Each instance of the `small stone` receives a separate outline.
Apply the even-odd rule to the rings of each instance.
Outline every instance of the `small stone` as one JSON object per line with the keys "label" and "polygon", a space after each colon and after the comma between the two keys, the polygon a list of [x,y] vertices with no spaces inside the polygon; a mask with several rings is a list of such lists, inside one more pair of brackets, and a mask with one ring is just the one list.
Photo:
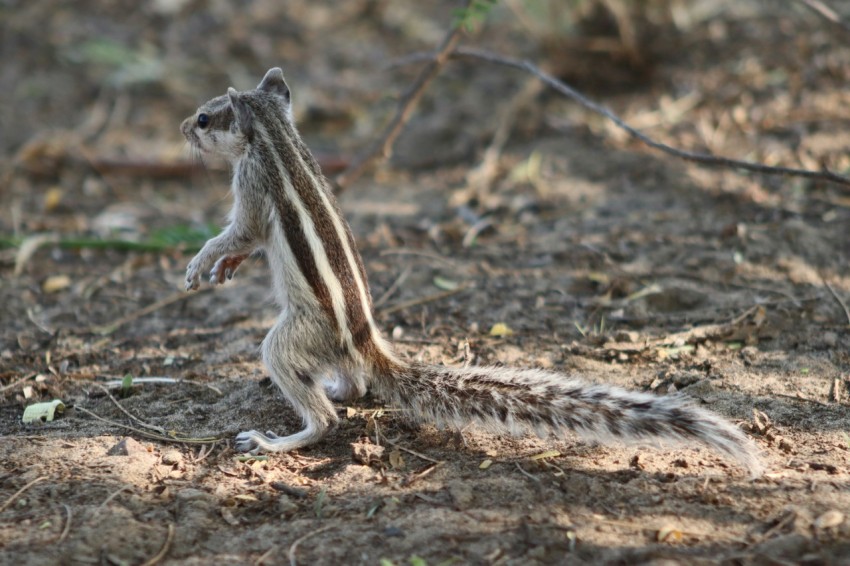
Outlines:
{"label": "small stone", "polygon": [[385,528],[383,532],[384,536],[389,537],[404,537],[405,535],[403,531],[399,527],[390,526]]}
{"label": "small stone", "polygon": [[130,437],[126,437],[120,441],[107,451],[107,455],[114,456],[133,456],[142,453],[146,453],[144,447],[137,441]]}
{"label": "small stone", "polygon": [[171,449],[162,454],[162,463],[166,465],[176,466],[178,465],[182,465],[183,461],[183,454],[179,451],[175,449]]}
{"label": "small stone", "polygon": [[779,437],[779,441],[778,445],[779,449],[786,453],[792,453],[794,448],[792,443],[783,437]]}
{"label": "small stone", "polygon": [[817,517],[813,524],[816,530],[825,529],[840,526],[844,521],[845,517],[843,513],[837,510],[830,510]]}
{"label": "small stone", "polygon": [[619,330],[614,335],[614,340],[618,342],[627,343],[635,343],[639,341],[640,335],[637,331],[631,331]]}
{"label": "small stone", "polygon": [[384,447],[368,443],[351,443],[353,458],[355,461],[364,465],[369,465],[373,463],[380,463],[384,451]]}

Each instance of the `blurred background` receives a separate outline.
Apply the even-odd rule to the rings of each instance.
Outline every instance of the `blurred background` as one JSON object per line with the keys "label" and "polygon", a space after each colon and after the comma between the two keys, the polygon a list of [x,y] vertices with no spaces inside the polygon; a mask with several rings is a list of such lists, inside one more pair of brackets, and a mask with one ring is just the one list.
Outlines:
{"label": "blurred background", "polygon": [[[12,213],[42,209],[53,217],[76,212],[76,232],[89,232],[94,215],[117,202],[142,196],[148,204],[172,197],[168,178],[189,174],[186,148],[176,126],[203,101],[231,87],[252,88],[268,67],[280,65],[294,90],[296,115],[303,134],[334,174],[378,135],[417,69],[417,64],[397,65],[406,54],[434,49],[458,18],[463,3],[369,0],[335,3],[255,1],[240,3],[176,0],[55,3],[6,1],[0,5],[3,62],[0,78],[6,102],[0,110],[0,150],[7,173],[2,188],[4,200],[3,233],[53,229]],[[684,148],[711,151],[768,163],[843,171],[850,163],[845,152],[842,84],[847,82],[846,34],[800,2],[770,2],[583,0],[514,0],[498,2],[477,1],[475,13],[467,16],[463,43],[534,61],[547,71],[604,102],[647,133]],[[515,71],[466,60],[450,64],[428,90],[412,122],[397,144],[392,168],[407,171],[476,164],[514,102],[506,132],[516,142],[567,130],[589,130],[621,148],[626,142],[624,134],[563,98],[528,84],[536,81]]]}

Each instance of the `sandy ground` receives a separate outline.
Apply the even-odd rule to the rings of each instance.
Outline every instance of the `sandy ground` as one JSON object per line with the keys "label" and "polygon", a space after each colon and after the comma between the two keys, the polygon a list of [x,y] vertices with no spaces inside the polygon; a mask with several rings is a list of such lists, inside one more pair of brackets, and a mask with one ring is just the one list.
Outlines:
{"label": "sandy ground", "polygon": [[[326,441],[295,453],[250,459],[233,452],[232,437],[244,429],[295,431],[300,423],[267,378],[257,348],[275,316],[264,259],[253,259],[223,288],[186,295],[179,288],[192,247],[222,220],[229,206],[226,171],[192,172],[176,125],[201,102],[233,85],[248,89],[272,64],[285,67],[304,136],[330,172],[373,137],[413,70],[380,71],[388,59],[438,44],[451,5],[353,3],[346,11],[294,1],[284,15],[276,3],[252,2],[244,11],[169,1],[130,7],[90,1],[70,8],[39,1],[1,9],[6,92],[15,93],[4,112],[1,236],[54,235],[30,255],[19,242],[0,251],[0,392],[0,562],[19,564],[492,564],[843,564],[850,562],[850,319],[850,201],[846,187],[697,168],[647,150],[555,94],[522,93],[527,77],[481,64],[453,64],[432,84],[391,162],[371,171],[341,196],[369,272],[380,326],[407,358],[446,364],[472,363],[543,367],[659,394],[680,392],[740,425],[761,447],[768,472],[757,480],[705,448],[689,446],[600,446],[572,438],[500,437],[472,428],[458,432],[418,426],[372,397],[338,407],[342,423]],[[533,49],[507,6],[496,9],[484,31],[464,41],[539,60],[666,143],[784,165],[847,171],[848,37],[806,11],[764,11],[744,3],[742,10],[656,23],[639,44],[645,66],[605,57],[588,67],[557,63],[579,57],[596,27],[563,44],[540,40]],[[474,191],[468,180],[512,103],[518,108],[491,187]],[[55,397],[69,406],[59,419],[39,426],[20,423],[24,406]],[[104,387],[126,376],[171,378],[171,382]],[[508,336],[490,335],[499,322],[514,331]],[[157,426],[171,441],[150,438]],[[129,12],[144,25],[123,23]],[[225,63],[204,65],[211,53]],[[126,240],[152,244],[130,249]]]}

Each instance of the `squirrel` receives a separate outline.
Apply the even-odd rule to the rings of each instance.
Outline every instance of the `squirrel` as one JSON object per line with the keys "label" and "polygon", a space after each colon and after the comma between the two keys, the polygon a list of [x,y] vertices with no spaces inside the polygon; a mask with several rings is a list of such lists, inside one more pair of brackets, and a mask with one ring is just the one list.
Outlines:
{"label": "squirrel", "polygon": [[500,367],[445,367],[402,360],[382,336],[373,318],[371,294],[365,270],[352,233],[319,166],[296,129],[293,118],[291,94],[280,68],[271,68],[254,90],[239,92],[234,89],[207,102],[181,124],[181,131],[192,146],[203,155],[219,154],[231,164],[234,202],[226,228],[205,244],[186,267],[186,291],[199,289],[201,274],[211,267],[210,284],[221,284],[232,277],[244,259],[256,249],[264,250],[270,267],[275,298],[282,312],[262,343],[262,357],[272,379],[302,419],[303,430],[285,437],[251,430],[236,435],[235,449],[250,453],[291,451],[318,442],[339,420],[331,400],[341,401],[364,395],[369,388],[378,398],[405,411],[414,420],[461,427],[474,422],[493,432],[573,432],[599,441],[697,441],[735,460],[757,478],[763,471],[756,445],[737,427],[679,395],[660,396],[603,384],[593,384],[558,372]]}

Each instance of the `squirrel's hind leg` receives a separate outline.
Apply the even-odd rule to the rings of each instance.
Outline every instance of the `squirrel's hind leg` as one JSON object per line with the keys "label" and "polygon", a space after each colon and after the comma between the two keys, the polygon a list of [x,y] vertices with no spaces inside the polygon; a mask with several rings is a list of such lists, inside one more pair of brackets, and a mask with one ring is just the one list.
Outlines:
{"label": "squirrel's hind leg", "polygon": [[303,431],[287,436],[278,436],[271,432],[263,434],[255,430],[240,433],[236,438],[236,450],[243,452],[286,452],[316,443],[338,422],[338,417],[326,393],[321,379],[323,372],[304,363],[308,357],[300,354],[299,345],[303,344],[296,335],[299,327],[282,317],[264,340],[262,348],[264,361],[270,373],[272,379],[302,419],[304,426]]}

